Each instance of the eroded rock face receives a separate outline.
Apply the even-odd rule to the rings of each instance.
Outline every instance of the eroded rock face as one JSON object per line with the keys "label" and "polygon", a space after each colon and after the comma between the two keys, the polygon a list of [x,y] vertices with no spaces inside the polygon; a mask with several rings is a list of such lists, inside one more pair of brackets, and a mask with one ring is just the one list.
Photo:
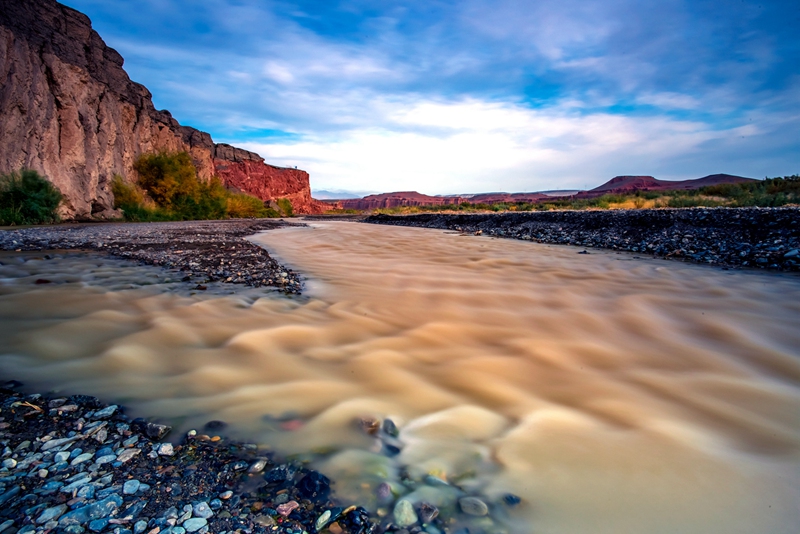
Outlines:
{"label": "eroded rock face", "polygon": [[[132,81],[122,67],[123,59],[118,52],[106,45],[84,14],[51,0],[0,0],[0,110],[0,173],[31,167],[46,176],[65,194],[61,214],[66,218],[108,217],[114,214],[110,183],[116,173],[131,181],[136,176],[132,164],[140,154],[162,150],[190,152],[202,180],[218,174],[227,185],[227,178],[237,181],[231,185],[267,201],[275,198],[275,191],[292,200],[296,212],[321,213],[322,206],[311,199],[307,172],[268,166],[258,155],[223,145],[215,145],[209,134],[181,125],[166,111],[158,111],[153,106],[150,92],[143,86]],[[249,154],[248,160],[236,161],[237,152]]]}

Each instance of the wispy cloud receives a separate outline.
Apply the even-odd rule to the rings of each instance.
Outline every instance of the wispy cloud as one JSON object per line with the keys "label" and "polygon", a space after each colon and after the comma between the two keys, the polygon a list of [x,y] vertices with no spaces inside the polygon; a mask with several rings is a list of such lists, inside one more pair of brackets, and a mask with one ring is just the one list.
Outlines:
{"label": "wispy cloud", "polygon": [[418,189],[431,193],[573,187],[595,184],[619,173],[649,173],[664,178],[697,177],[714,171],[757,176],[797,172],[800,163],[799,79],[800,49],[790,21],[800,22],[800,9],[789,0],[761,4],[747,0],[725,7],[712,0],[643,2],[636,0],[432,0],[428,2],[353,0],[331,1],[189,0],[68,0],[69,4],[88,13],[104,38],[123,53],[131,77],[150,87],[157,105],[170,109],[181,122],[209,130],[216,139],[248,146],[274,162],[307,168],[316,187],[376,190]]}

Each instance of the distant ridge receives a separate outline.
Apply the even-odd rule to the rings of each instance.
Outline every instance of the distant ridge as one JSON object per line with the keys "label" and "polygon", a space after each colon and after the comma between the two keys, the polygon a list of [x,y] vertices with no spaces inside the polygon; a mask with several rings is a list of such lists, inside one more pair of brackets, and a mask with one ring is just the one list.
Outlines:
{"label": "distant ridge", "polygon": [[587,191],[563,190],[524,193],[512,193],[498,192],[466,195],[432,196],[419,193],[415,191],[404,191],[369,195],[362,198],[357,198],[326,201],[330,206],[345,209],[367,210],[405,206],[428,206],[452,204],[459,204],[463,202],[475,203],[526,202],[535,203],[551,200],[555,197],[578,199],[594,198],[607,194],[630,194],[639,191],[662,191],[695,189],[712,185],[731,184],[759,181],[755,179],[725,174],[713,174],[701,178],[678,181],[659,180],[652,176],[618,176],[595,188]]}
{"label": "distant ridge", "polygon": [[715,185],[740,183],[758,181],[754,179],[725,174],[713,174],[702,178],[679,181],[658,180],[652,176],[618,176],[599,186],[588,191],[584,191],[576,194],[574,198],[591,198],[608,194],[629,194],[638,191],[655,191],[686,190]]}

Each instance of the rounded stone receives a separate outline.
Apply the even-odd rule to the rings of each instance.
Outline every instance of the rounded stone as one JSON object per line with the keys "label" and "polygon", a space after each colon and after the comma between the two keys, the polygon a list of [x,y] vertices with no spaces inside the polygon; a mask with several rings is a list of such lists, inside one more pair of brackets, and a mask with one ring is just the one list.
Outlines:
{"label": "rounded stone", "polygon": [[182,525],[186,532],[195,532],[199,530],[208,524],[207,519],[200,517],[187,519]]}
{"label": "rounded stone", "polygon": [[403,499],[398,501],[394,508],[393,513],[396,524],[401,527],[406,527],[412,525],[418,521],[418,518],[412,504],[407,500]]}
{"label": "rounded stone", "polygon": [[205,519],[211,518],[215,514],[207,502],[203,501],[195,504],[192,507],[192,511],[194,516]]}
{"label": "rounded stone", "polygon": [[134,480],[129,480],[124,483],[123,488],[123,494],[128,495],[132,495],[136,493],[140,488],[141,484],[139,480],[133,479]]}
{"label": "rounded stone", "polygon": [[488,506],[481,500],[475,497],[464,497],[459,500],[459,505],[462,511],[466,514],[476,516],[483,516],[488,514]]}

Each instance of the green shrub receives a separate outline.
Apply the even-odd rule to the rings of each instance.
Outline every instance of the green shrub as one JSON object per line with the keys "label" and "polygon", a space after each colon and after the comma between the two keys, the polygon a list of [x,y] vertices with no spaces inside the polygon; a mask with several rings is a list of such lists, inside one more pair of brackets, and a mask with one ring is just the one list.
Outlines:
{"label": "green shrub", "polygon": [[[173,153],[162,152],[155,154],[146,154],[139,157],[134,165],[139,175],[137,182],[133,184],[125,183],[121,177],[115,176],[112,186],[116,207],[122,210],[126,220],[137,221],[192,220],[221,219],[232,217],[279,217],[277,210],[265,207],[262,201],[246,194],[228,192],[217,176],[206,182],[198,180],[196,168],[187,152]],[[291,203],[287,200],[288,211],[291,215]]]}
{"label": "green shrub", "polygon": [[50,182],[40,175],[36,171],[23,169],[23,170],[0,176],[0,225],[39,224],[58,222],[57,209],[63,197],[59,190]]}
{"label": "green shrub", "polygon": [[230,193],[227,199],[227,206],[228,216],[232,218],[272,218],[281,216],[274,208],[266,207],[260,199],[245,194],[235,193]]}
{"label": "green shrub", "polygon": [[197,198],[200,184],[195,167],[188,153],[184,152],[174,153],[161,152],[154,154],[146,154],[139,157],[134,164],[134,169],[139,173],[138,184],[158,206],[168,209],[172,208],[174,203],[182,203],[187,198]]}
{"label": "green shrub", "polygon": [[286,198],[281,198],[276,200],[276,203],[284,216],[289,217],[293,217],[293,207],[290,200]]}

